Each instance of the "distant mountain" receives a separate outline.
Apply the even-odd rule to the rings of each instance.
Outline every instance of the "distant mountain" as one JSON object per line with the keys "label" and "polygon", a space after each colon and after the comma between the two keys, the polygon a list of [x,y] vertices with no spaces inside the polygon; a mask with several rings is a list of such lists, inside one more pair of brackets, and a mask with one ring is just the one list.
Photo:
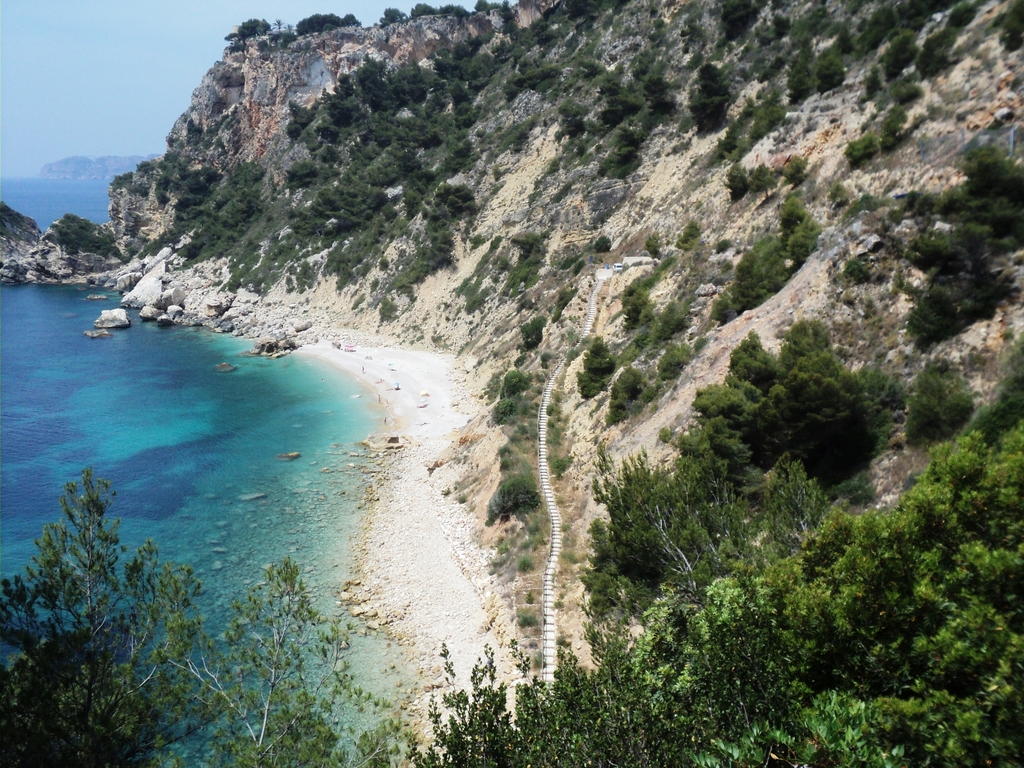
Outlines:
{"label": "distant mountain", "polygon": [[93,158],[80,156],[72,156],[43,166],[40,172],[40,177],[48,179],[72,179],[77,180],[100,179],[111,179],[115,176],[133,170],[141,162],[157,157],[157,154],[147,156],[105,156]]}

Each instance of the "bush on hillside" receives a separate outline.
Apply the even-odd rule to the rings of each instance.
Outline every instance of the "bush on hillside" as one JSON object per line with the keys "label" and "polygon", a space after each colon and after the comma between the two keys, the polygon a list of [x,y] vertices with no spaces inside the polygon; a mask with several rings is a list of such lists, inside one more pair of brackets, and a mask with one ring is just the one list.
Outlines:
{"label": "bush on hillside", "polygon": [[612,385],[606,422],[609,426],[618,423],[630,415],[646,386],[646,381],[642,373],[631,366],[621,372]]}
{"label": "bush on hillside", "polygon": [[718,126],[724,117],[731,98],[729,84],[724,72],[713,64],[703,64],[697,74],[697,83],[690,93],[689,108],[699,130],[708,131]]}
{"label": "bush on hillside", "polygon": [[726,186],[729,191],[731,200],[735,202],[740,200],[747,194],[750,189],[749,177],[747,171],[741,164],[737,162],[730,167],[726,175]]}
{"label": "bush on hillside", "polygon": [[957,38],[957,30],[948,26],[927,37],[917,55],[915,63],[917,71],[921,77],[932,77],[938,74],[952,63],[950,58],[952,50]]}
{"label": "bush on hillside", "polygon": [[532,350],[538,348],[542,341],[544,328],[547,322],[547,318],[542,315],[538,315],[526,323],[520,326],[520,331],[522,339],[522,345],[525,350]]}
{"label": "bush on hillside", "polygon": [[354,27],[362,26],[357,18],[351,13],[342,18],[332,13],[327,14],[314,14],[299,21],[296,27],[296,33],[300,36],[319,33],[337,28]]}
{"label": "bush on hillside", "polygon": [[783,172],[783,177],[785,181],[795,188],[803,184],[807,177],[807,170],[808,164],[805,158],[798,156],[791,159],[787,164]]}
{"label": "bush on hillside", "polygon": [[113,233],[109,230],[88,220],[70,213],[67,213],[52,225],[54,240],[68,255],[75,255],[83,253],[90,253],[108,257],[123,258],[117,247]]}
{"label": "bush on hillside", "polygon": [[904,29],[897,32],[891,39],[888,47],[881,58],[883,69],[887,78],[891,80],[899,76],[907,66],[913,63],[918,53],[915,33],[910,30]]}
{"label": "bush on hillside", "polygon": [[968,421],[974,409],[974,399],[963,377],[943,364],[930,364],[914,380],[907,403],[906,435],[909,442],[913,444],[929,443],[949,438]]}
{"label": "bush on hillside", "polygon": [[857,169],[865,164],[879,152],[880,148],[879,140],[875,134],[871,133],[867,133],[859,138],[849,142],[844,152],[846,157],[850,163],[852,169]]}
{"label": "bush on hillside", "polygon": [[1001,40],[1008,51],[1016,51],[1024,45],[1024,0],[1015,0],[1006,13],[1002,21],[1002,30]]}
{"label": "bush on hillside", "polygon": [[816,86],[819,93],[825,93],[841,86],[845,79],[846,72],[840,52],[833,46],[823,53],[818,59],[815,71]]}
{"label": "bush on hillside", "polygon": [[577,374],[577,383],[581,396],[585,399],[590,399],[606,389],[616,367],[616,361],[604,340],[600,337],[595,337],[591,343],[584,357],[583,370]]}
{"label": "bush on hillside", "polygon": [[903,130],[908,116],[906,110],[898,104],[888,111],[882,123],[880,134],[880,146],[883,151],[891,151],[897,147],[904,137]]}
{"label": "bush on hillside", "polygon": [[540,495],[534,476],[523,472],[502,481],[489,502],[486,521],[489,525],[531,512],[540,505]]}

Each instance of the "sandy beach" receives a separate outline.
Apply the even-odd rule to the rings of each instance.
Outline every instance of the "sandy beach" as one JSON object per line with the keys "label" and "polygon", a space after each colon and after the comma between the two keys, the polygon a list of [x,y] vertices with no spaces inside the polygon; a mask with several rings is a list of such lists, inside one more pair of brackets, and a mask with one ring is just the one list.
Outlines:
{"label": "sandy beach", "polygon": [[[407,446],[391,455],[367,518],[357,558],[368,605],[390,620],[388,630],[405,646],[422,679],[423,692],[412,705],[413,715],[424,715],[431,691],[437,691],[443,680],[440,653],[443,644],[448,646],[460,687],[467,687],[472,666],[489,646],[497,651],[509,643],[500,605],[489,572],[489,554],[476,544],[476,518],[447,491],[457,478],[457,467],[443,465],[429,473],[429,469],[483,408],[464,388],[465,376],[453,356],[378,346],[333,347],[328,341],[300,348],[297,354],[314,356],[348,373],[379,398],[383,409],[379,431],[400,435]],[[504,652],[497,659],[503,672],[512,670]]]}

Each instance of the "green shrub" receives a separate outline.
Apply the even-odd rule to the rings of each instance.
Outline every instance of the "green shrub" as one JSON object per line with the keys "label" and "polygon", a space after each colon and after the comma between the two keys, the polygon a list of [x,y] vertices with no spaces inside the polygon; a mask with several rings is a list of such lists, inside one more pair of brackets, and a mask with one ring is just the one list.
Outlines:
{"label": "green shrub", "polygon": [[634,172],[641,164],[640,150],[647,135],[643,129],[635,126],[621,125],[617,128],[611,143],[610,151],[600,165],[601,172],[613,178],[622,179]]}
{"label": "green shrub", "polygon": [[832,183],[829,188],[827,195],[827,200],[833,208],[839,208],[847,206],[850,202],[850,196],[848,191],[842,183],[837,181]]}
{"label": "green shrub", "polygon": [[907,66],[913,63],[918,53],[915,34],[912,30],[902,29],[895,33],[890,40],[889,45],[881,59],[883,70],[887,78],[891,80],[899,76]]}
{"label": "green shrub", "polygon": [[785,251],[778,239],[770,236],[757,242],[740,260],[736,268],[735,280],[729,287],[715,302],[712,309],[712,318],[721,323],[729,322],[730,317],[758,306],[781,289],[790,275],[785,265]]}
{"label": "green shrub", "polygon": [[384,11],[379,23],[383,26],[388,26],[393,24],[400,23],[408,19],[407,14],[395,8],[387,8]]}
{"label": "green shrub", "polygon": [[899,18],[891,5],[883,5],[874,11],[865,24],[857,40],[857,47],[862,54],[870,54],[877,50],[880,46],[899,26]]}
{"label": "green shrub", "polygon": [[711,64],[703,64],[697,72],[697,83],[690,92],[689,109],[699,130],[708,131],[718,126],[724,117],[731,98],[728,80],[722,70]]}
{"label": "green shrub", "polygon": [[505,398],[498,401],[494,410],[494,420],[495,424],[501,425],[509,423],[516,419],[519,409],[519,401],[514,398]]}
{"label": "green shrub", "polygon": [[777,180],[771,170],[764,164],[759,164],[750,174],[748,180],[750,191],[756,194],[765,193],[767,197],[777,184]]}
{"label": "green shrub", "polygon": [[600,337],[595,337],[591,343],[584,357],[583,370],[577,374],[577,381],[581,397],[588,400],[606,389],[616,367],[616,361],[604,340]]}
{"label": "green shrub", "polygon": [[844,279],[854,284],[858,284],[866,282],[870,276],[870,271],[868,265],[863,259],[855,257],[847,261],[843,270],[843,275]]}
{"label": "green shrub", "polygon": [[1007,51],[1017,51],[1024,43],[1024,0],[1015,0],[1015,2],[1010,6],[1002,20],[1003,29],[1001,39]]}
{"label": "green shrub", "polygon": [[960,2],[954,6],[950,12],[947,22],[947,26],[955,29],[959,29],[964,27],[972,21],[975,15],[976,11],[975,5],[970,2]]}
{"label": "green shrub", "polygon": [[349,27],[357,27],[362,25],[351,12],[342,18],[332,13],[327,14],[314,14],[299,21],[295,28],[296,34],[300,36],[319,33],[333,29]]}
{"label": "green shrub", "polygon": [[532,350],[537,348],[543,340],[543,333],[547,320],[543,315],[538,315],[520,327],[523,347],[526,350]]}
{"label": "green shrub", "polygon": [[639,398],[646,385],[646,381],[642,373],[631,366],[621,372],[612,385],[608,413],[606,419],[608,425],[616,424],[629,416],[633,405]]}
{"label": "green shrub", "polygon": [[552,314],[551,321],[554,323],[559,321],[565,308],[572,300],[575,296],[577,291],[576,287],[572,285],[565,285],[560,288],[556,297],[554,308]]}
{"label": "green shrub", "polygon": [[841,54],[836,48],[832,47],[823,53],[818,59],[815,71],[817,89],[819,93],[825,93],[839,87],[843,84],[846,73]]}
{"label": "green shrub", "polygon": [[532,556],[528,554],[519,557],[516,566],[518,572],[528,572],[534,569],[534,561]]}
{"label": "green shrub", "polygon": [[774,89],[765,96],[760,97],[758,102],[753,111],[753,117],[748,138],[752,145],[769,134],[785,120],[786,110],[782,103],[780,95]]}
{"label": "green shrub", "polygon": [[390,322],[397,318],[398,314],[398,305],[389,297],[383,297],[378,305],[380,321],[385,323]]}
{"label": "green shrub", "polygon": [[950,56],[957,37],[956,29],[948,26],[928,36],[924,42],[917,56],[915,63],[917,71],[921,77],[931,77],[939,73],[951,64]]}
{"label": "green shrub", "polygon": [[319,173],[318,165],[314,162],[309,160],[300,160],[292,165],[287,171],[286,176],[288,186],[293,189],[310,187],[317,180]]}
{"label": "green shrub", "polygon": [[997,446],[1003,435],[1019,426],[1024,416],[1024,342],[1017,342],[1003,362],[1003,377],[997,390],[997,397],[993,403],[979,410],[970,424],[970,431],[980,432],[989,446]]}
{"label": "green shrub", "polygon": [[783,172],[783,176],[784,180],[795,188],[803,184],[807,177],[807,161],[804,157],[798,156],[792,158],[787,164]]}
{"label": "green shrub", "polygon": [[963,377],[943,364],[930,364],[914,380],[907,403],[906,435],[909,442],[915,445],[950,438],[970,417],[974,408],[974,399]]}
{"label": "green shrub", "polygon": [[487,524],[491,525],[495,522],[531,512],[539,506],[541,500],[534,476],[526,473],[520,473],[501,482],[488,504]]}
{"label": "green shrub", "polygon": [[572,463],[572,459],[571,455],[566,457],[555,457],[549,459],[549,463],[552,474],[558,479],[561,479]]}
{"label": "green shrub", "polygon": [[872,67],[869,71],[865,78],[865,99],[872,99],[876,94],[882,90],[883,86],[883,82],[878,67]]}
{"label": "green shrub", "polygon": [[880,146],[878,138],[872,133],[866,133],[863,136],[848,143],[844,153],[850,164],[853,169],[859,168],[865,164],[880,151]]}
{"label": "green shrub", "polygon": [[790,195],[780,208],[780,244],[785,251],[786,256],[792,261],[792,271],[797,270],[816,247],[817,239],[820,232],[820,228],[807,212],[799,198],[795,195]]}
{"label": "green shrub", "polygon": [[752,0],[725,0],[721,7],[721,18],[726,40],[733,40],[743,35],[758,16],[759,6]]}
{"label": "green shrub", "polygon": [[750,188],[748,173],[744,167],[739,163],[735,163],[730,168],[726,176],[726,185],[729,190],[731,200],[736,201],[740,200],[746,195]]}
{"label": "green shrub", "polygon": [[633,330],[643,325],[648,325],[653,318],[653,307],[650,301],[648,290],[644,287],[642,278],[632,282],[623,292],[622,303],[622,309],[624,320],[624,329]]}
{"label": "green shrub", "polygon": [[682,250],[691,250],[697,247],[700,243],[701,231],[700,225],[695,219],[691,219],[686,225],[676,241],[675,246]]}
{"label": "green shrub", "polygon": [[509,370],[502,380],[501,397],[506,398],[512,398],[516,397],[529,389],[531,382],[529,376],[517,370]]}
{"label": "green shrub", "polygon": [[673,300],[668,302],[662,311],[656,317],[653,330],[653,337],[658,341],[667,341],[677,334],[685,330],[689,324],[689,316],[684,305],[677,301]]}
{"label": "green shrub", "polygon": [[525,629],[539,626],[539,620],[535,611],[531,610],[519,610],[517,613],[517,620],[518,626]]}
{"label": "green shrub", "polygon": [[677,379],[692,359],[694,354],[692,348],[684,343],[677,345],[671,345],[666,348],[658,364],[658,376],[661,381],[671,381]]}
{"label": "green shrub", "polygon": [[788,331],[778,358],[765,351],[756,334],[752,334],[733,351],[725,384],[708,387],[697,394],[693,407],[700,416],[700,430],[691,430],[692,441],[705,441],[716,455],[728,464],[730,476],[740,483],[748,480],[751,465],[767,471],[784,455],[802,462],[811,476],[840,481],[872,456],[879,441],[876,431],[878,420],[868,401],[863,380],[843,367],[833,352],[825,327],[819,322],[799,321]]}
{"label": "green shrub", "polygon": [[660,235],[657,233],[652,233],[645,238],[644,244],[644,248],[650,253],[652,257],[657,258],[660,256],[662,245],[662,241]]}
{"label": "green shrub", "polygon": [[880,146],[883,151],[890,151],[898,146],[904,137],[903,131],[907,118],[907,112],[903,107],[897,104],[888,111],[882,123],[880,134]]}
{"label": "green shrub", "polygon": [[593,247],[596,253],[606,253],[610,251],[612,244],[610,238],[606,235],[600,235],[594,242]]}
{"label": "green shrub", "polygon": [[814,54],[809,44],[802,45],[791,61],[787,78],[787,88],[790,105],[798,105],[814,92],[816,84],[814,68]]}
{"label": "green shrub", "polygon": [[907,104],[919,98],[923,95],[923,89],[915,82],[911,79],[905,78],[896,81],[891,85],[890,92],[893,99],[899,104]]}
{"label": "green shrub", "polygon": [[109,257],[124,258],[116,246],[113,232],[86,219],[70,213],[66,213],[52,225],[54,241],[69,255],[88,253]]}

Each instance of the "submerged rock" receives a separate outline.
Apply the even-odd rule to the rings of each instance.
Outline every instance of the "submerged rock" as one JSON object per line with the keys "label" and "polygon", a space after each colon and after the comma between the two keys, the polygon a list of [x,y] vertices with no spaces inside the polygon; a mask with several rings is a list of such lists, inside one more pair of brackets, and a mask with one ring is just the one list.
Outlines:
{"label": "submerged rock", "polygon": [[130,327],[131,323],[125,310],[119,308],[117,309],[105,310],[101,312],[100,316],[94,323],[94,327],[103,329],[112,328],[126,328]]}
{"label": "submerged rock", "polygon": [[279,454],[275,457],[279,460],[292,461],[299,458],[301,454],[298,452],[291,452]]}
{"label": "submerged rock", "polygon": [[215,366],[214,370],[218,372],[232,372],[238,369],[237,367],[227,362],[223,362]]}
{"label": "submerged rock", "polygon": [[104,329],[98,330],[88,330],[84,331],[83,335],[90,338],[109,338],[113,336],[109,331]]}
{"label": "submerged rock", "polygon": [[90,294],[85,298],[90,301],[105,301],[109,299],[106,295],[98,294]]}

